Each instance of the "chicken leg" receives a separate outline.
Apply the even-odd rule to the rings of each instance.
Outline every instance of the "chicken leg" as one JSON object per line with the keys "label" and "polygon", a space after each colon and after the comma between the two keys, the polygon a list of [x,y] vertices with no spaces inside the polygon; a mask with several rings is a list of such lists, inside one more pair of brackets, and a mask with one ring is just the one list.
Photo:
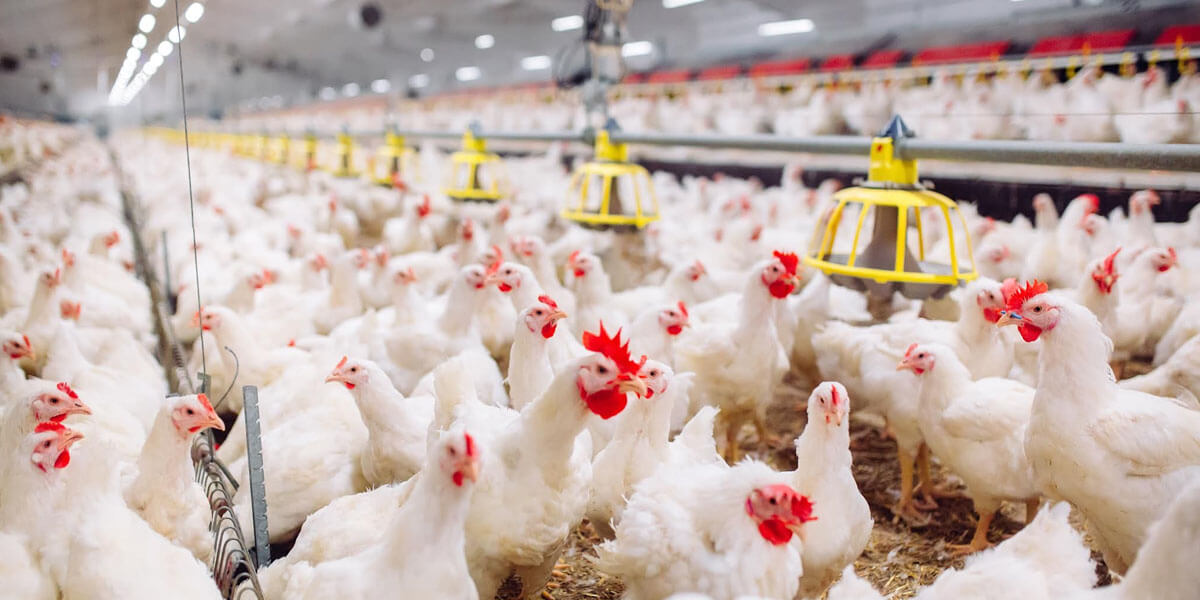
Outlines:
{"label": "chicken leg", "polygon": [[753,422],[758,438],[760,445],[770,448],[777,446],[780,442],[780,438],[770,432],[767,428],[765,415],[761,411],[755,410],[753,418]]}
{"label": "chicken leg", "polygon": [[970,554],[987,548],[991,545],[987,538],[988,530],[996,512],[993,510],[980,514],[973,537],[969,543],[965,545],[960,545],[956,544],[948,546],[953,555],[960,556]]}
{"label": "chicken leg", "polygon": [[901,493],[899,503],[895,511],[898,515],[908,518],[921,518],[921,513],[914,501],[913,477],[914,473],[914,455],[899,448],[897,452],[901,471],[900,477]]}
{"label": "chicken leg", "polygon": [[938,507],[936,499],[943,498],[962,498],[963,494],[956,490],[952,490],[942,486],[936,486],[933,479],[931,467],[931,451],[926,444],[922,443],[919,448],[917,456],[917,469],[920,482],[919,487],[924,500],[918,507],[927,510],[934,510]]}
{"label": "chicken leg", "polygon": [[[724,419],[726,425],[725,430],[726,443],[723,454],[726,461],[730,464],[736,463],[740,458],[740,449],[738,445],[738,436],[744,423],[744,417],[740,415],[735,416],[731,415]],[[718,413],[719,418],[725,413]]]}

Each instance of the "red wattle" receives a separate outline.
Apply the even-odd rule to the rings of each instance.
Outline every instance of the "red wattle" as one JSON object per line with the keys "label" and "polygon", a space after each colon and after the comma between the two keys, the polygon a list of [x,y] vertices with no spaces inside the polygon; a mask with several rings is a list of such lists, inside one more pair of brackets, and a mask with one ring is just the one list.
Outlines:
{"label": "red wattle", "polygon": [[59,469],[65,468],[70,463],[70,458],[69,451],[63,451],[55,461],[54,468]]}
{"label": "red wattle", "polygon": [[778,299],[783,299],[788,297],[794,289],[794,286],[782,280],[777,280],[769,284],[769,289],[772,296]]}
{"label": "red wattle", "polygon": [[679,335],[682,331],[683,327],[679,325],[672,325],[667,328],[667,333],[673,336]]}
{"label": "red wattle", "polygon": [[348,383],[344,383],[345,387],[349,390],[351,390],[355,389],[356,385],[357,384],[350,383],[346,382]]}
{"label": "red wattle", "polygon": [[984,308],[982,311],[984,317],[988,322],[995,323],[999,320],[1000,314],[1000,310],[993,308]]}
{"label": "red wattle", "polygon": [[541,335],[546,339],[550,339],[555,334],[556,330],[557,322],[552,322],[546,324],[541,330]]}
{"label": "red wattle", "polygon": [[452,478],[456,486],[461,487],[464,481],[464,475],[460,472],[457,471],[453,473]]}
{"label": "red wattle", "polygon": [[758,524],[758,529],[761,536],[767,541],[773,545],[783,545],[789,542],[793,534],[779,518],[771,518]]}
{"label": "red wattle", "polygon": [[499,290],[506,293],[511,291],[513,288],[512,286],[506,283],[500,283],[498,286]]}
{"label": "red wattle", "polygon": [[589,410],[601,418],[606,420],[620,413],[625,407],[627,403],[626,394],[616,389],[604,389],[591,394],[585,394],[581,380],[577,378],[577,386],[580,392],[580,396],[587,406]]}
{"label": "red wattle", "polygon": [[1039,337],[1042,332],[1042,329],[1027,323],[1023,323],[1018,326],[1019,333],[1025,342],[1033,342]]}
{"label": "red wattle", "polygon": [[586,275],[586,271],[581,269],[574,269],[574,274],[576,278],[581,278],[585,276]]}

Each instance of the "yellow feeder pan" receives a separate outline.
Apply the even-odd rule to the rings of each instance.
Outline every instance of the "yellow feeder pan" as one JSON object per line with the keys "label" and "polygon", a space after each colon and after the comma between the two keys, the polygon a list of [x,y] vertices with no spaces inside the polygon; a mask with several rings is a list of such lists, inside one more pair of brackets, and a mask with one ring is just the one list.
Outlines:
{"label": "yellow feeder pan", "polygon": [[[894,157],[894,140],[912,135],[899,117],[894,117],[886,130],[872,141],[867,181],[861,186],[844,189],[833,195],[836,204],[827,217],[819,221],[803,260],[805,264],[823,271],[837,284],[880,298],[889,298],[897,291],[909,299],[941,298],[953,288],[977,278],[970,237],[964,220],[955,202],[946,196],[924,188],[918,183],[916,162]],[[926,261],[927,248],[920,214],[922,209],[932,209],[944,219],[949,245],[950,264]],[[841,219],[848,205],[858,205],[857,223],[848,254],[833,253]],[[873,214],[874,224],[870,239],[860,253],[859,242],[867,215]],[[965,255],[970,265],[969,271],[960,267],[959,262],[963,249],[956,247],[956,227],[960,227],[966,243]],[[917,234],[915,248],[909,244],[910,225],[914,225]]]}
{"label": "yellow feeder pan", "polygon": [[413,149],[405,145],[405,139],[392,131],[388,131],[385,136],[385,143],[379,147],[371,165],[371,178],[374,183],[385,186],[391,187],[400,185],[408,173],[414,172],[413,165],[415,154]]}
{"label": "yellow feeder pan", "polygon": [[354,151],[354,142],[352,137],[346,132],[341,132],[337,138],[336,158],[331,172],[335,177],[350,178],[356,177],[360,174],[354,167],[353,159]]}
{"label": "yellow feeder pan", "polygon": [[499,155],[486,151],[486,142],[476,136],[477,128],[473,125],[463,133],[463,149],[451,155],[451,174],[450,183],[443,189],[443,193],[452,199],[461,201],[494,203],[502,199],[503,195],[500,189],[500,169],[502,164]]}
{"label": "yellow feeder pan", "polygon": [[649,173],[644,167],[628,162],[628,150],[626,144],[614,144],[610,140],[608,127],[597,132],[595,144],[595,160],[581,165],[572,178],[570,193],[578,196],[578,202],[571,202],[561,213],[562,217],[588,228],[638,230],[659,219],[659,208]]}
{"label": "yellow feeder pan", "polygon": [[314,133],[310,131],[305,135],[301,168],[307,171],[314,171],[318,166],[318,140]]}

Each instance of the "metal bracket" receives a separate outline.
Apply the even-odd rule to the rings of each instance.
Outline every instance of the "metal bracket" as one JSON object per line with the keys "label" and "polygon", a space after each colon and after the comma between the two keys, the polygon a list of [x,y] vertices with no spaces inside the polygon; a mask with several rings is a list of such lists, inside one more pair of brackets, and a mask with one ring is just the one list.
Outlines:
{"label": "metal bracket", "polygon": [[261,427],[257,390],[256,386],[243,386],[243,417],[246,425],[247,447],[246,451],[248,466],[256,563],[259,569],[266,567],[270,562],[269,534],[267,516],[267,505],[262,454]]}

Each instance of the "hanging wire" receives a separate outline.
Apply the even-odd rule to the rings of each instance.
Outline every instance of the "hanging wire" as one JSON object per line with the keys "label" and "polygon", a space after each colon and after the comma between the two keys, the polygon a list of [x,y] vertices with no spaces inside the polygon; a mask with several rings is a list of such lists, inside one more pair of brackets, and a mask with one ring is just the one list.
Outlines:
{"label": "hanging wire", "polygon": [[[198,319],[202,319],[203,304],[201,299],[200,280],[198,261],[198,251],[192,175],[190,161],[190,145],[186,104],[186,93],[184,79],[182,37],[180,37],[176,54],[179,68],[179,77],[184,134],[185,156],[187,171],[190,221],[193,241],[192,246]],[[203,333],[199,336],[201,349],[201,360],[203,372],[208,373],[206,361],[206,352]],[[173,0],[176,32],[180,25],[178,0]]]}

